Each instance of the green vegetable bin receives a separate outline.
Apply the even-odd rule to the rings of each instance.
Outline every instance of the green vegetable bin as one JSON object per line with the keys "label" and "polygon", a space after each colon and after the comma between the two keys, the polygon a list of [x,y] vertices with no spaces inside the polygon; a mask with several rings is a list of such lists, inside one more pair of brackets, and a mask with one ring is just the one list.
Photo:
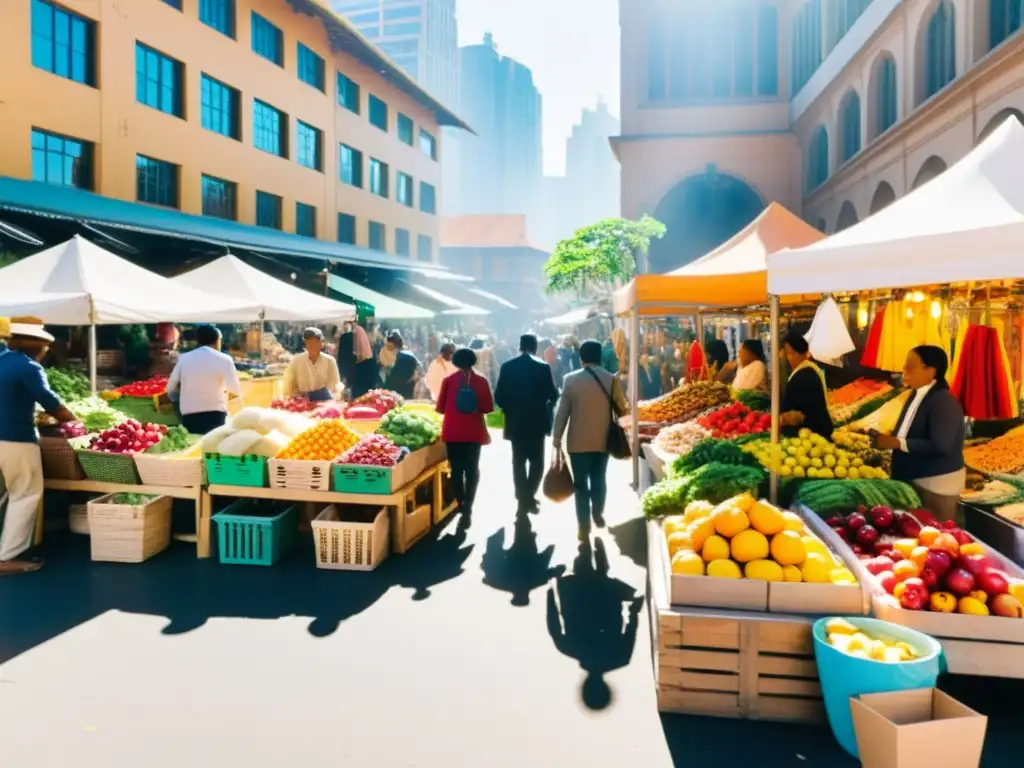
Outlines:
{"label": "green vegetable bin", "polygon": [[128,485],[136,485],[140,483],[140,479],[133,455],[115,454],[97,452],[86,449],[76,449],[76,454],[87,479],[99,482],[114,483]]}
{"label": "green vegetable bin", "polygon": [[226,564],[257,565],[269,566],[274,564],[290,551],[297,539],[298,506],[291,506],[273,517],[262,517],[244,513],[252,501],[243,499],[235,502],[212,518],[217,525],[219,563]]}
{"label": "green vegetable bin", "polygon": [[204,455],[208,485],[225,485],[245,487],[267,487],[267,460],[264,456],[248,455],[237,457],[212,453],[208,453]]}

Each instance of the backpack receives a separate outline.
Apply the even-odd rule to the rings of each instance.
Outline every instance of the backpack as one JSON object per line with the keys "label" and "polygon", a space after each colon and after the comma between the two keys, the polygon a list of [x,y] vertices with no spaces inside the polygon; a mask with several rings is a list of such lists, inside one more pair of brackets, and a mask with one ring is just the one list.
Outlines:
{"label": "backpack", "polygon": [[470,415],[476,413],[478,409],[478,398],[476,393],[472,387],[472,373],[467,373],[463,380],[457,393],[455,402],[456,410],[464,414]]}

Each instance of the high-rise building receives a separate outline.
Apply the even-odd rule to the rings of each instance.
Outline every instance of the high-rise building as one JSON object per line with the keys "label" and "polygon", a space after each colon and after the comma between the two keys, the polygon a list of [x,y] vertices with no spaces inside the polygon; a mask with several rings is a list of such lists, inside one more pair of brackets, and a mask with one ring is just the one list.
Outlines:
{"label": "high-rise building", "polygon": [[603,100],[599,100],[595,110],[584,109],[579,123],[573,127],[572,133],[566,143],[566,185],[570,204],[573,208],[573,229],[605,218],[618,216],[620,204],[620,171],[618,162],[612,151],[609,139],[618,135],[620,128],[619,120],[610,113],[608,106]]}
{"label": "high-rise building", "polygon": [[504,214],[526,213],[530,208],[542,176],[541,97],[534,83],[531,70],[512,58],[500,56],[489,32],[482,45],[465,46],[460,50],[461,103],[465,108],[467,121],[477,134],[459,137],[460,175],[451,208],[454,213],[467,214],[479,213]]}

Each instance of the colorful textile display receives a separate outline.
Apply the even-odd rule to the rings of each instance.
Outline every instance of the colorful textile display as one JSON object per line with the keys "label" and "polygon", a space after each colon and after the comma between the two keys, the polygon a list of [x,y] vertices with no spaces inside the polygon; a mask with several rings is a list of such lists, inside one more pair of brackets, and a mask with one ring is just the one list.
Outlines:
{"label": "colorful textile display", "polygon": [[877,368],[878,356],[883,330],[884,319],[885,315],[885,307],[877,310],[875,317],[870,328],[864,351],[861,360],[861,366],[869,368]]}
{"label": "colorful textile display", "polygon": [[689,382],[705,380],[708,378],[708,368],[705,354],[702,346],[700,342],[694,341],[690,347],[687,360],[687,369],[686,380]]}
{"label": "colorful textile display", "polygon": [[996,328],[963,323],[958,333],[955,356],[952,371],[951,390],[961,403],[966,416],[980,420],[1016,418],[1019,414],[1019,404],[1016,398],[1008,358],[1000,331]]}
{"label": "colorful textile display", "polygon": [[[938,318],[932,317],[928,303],[902,301],[888,303],[881,317],[877,317],[869,334],[868,346],[862,358],[862,365],[892,372],[901,372],[907,355],[913,347],[926,344],[940,347],[950,353],[951,342],[945,321],[945,305]],[[877,336],[877,354],[873,351],[872,339]],[[869,353],[874,353],[874,358],[870,360]]]}

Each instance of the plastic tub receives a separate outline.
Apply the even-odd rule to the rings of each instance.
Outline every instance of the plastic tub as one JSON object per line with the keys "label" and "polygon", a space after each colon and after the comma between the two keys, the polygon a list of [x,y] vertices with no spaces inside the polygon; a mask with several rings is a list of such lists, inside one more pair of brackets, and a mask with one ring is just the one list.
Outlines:
{"label": "plastic tub", "polygon": [[940,671],[941,647],[936,640],[917,631],[881,620],[855,616],[843,618],[872,638],[906,642],[917,651],[919,659],[900,663],[888,663],[853,657],[829,645],[825,626],[832,617],[816,620],[813,629],[814,646],[822,693],[830,726],[837,741],[852,757],[859,758],[849,699],[862,694],[879,693],[935,687]]}

